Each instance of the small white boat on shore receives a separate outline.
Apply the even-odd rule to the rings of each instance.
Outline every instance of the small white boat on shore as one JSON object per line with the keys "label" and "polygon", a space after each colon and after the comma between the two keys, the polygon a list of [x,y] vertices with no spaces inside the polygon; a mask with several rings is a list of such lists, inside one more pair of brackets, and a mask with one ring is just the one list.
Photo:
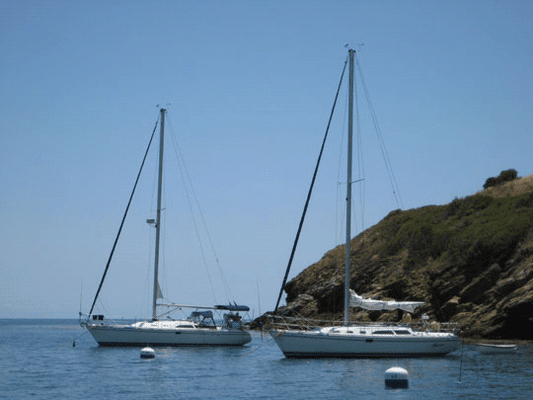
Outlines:
{"label": "small white boat on shore", "polygon": [[517,346],[514,344],[494,344],[484,343],[475,344],[475,349],[483,354],[490,354],[511,353],[515,353],[517,350]]}

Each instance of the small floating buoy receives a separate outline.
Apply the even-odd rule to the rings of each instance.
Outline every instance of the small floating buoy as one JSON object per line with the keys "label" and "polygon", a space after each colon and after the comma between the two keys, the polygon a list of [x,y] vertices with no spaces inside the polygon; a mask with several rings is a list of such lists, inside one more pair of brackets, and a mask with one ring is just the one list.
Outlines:
{"label": "small floating buoy", "polygon": [[408,388],[408,373],[405,369],[398,367],[390,367],[385,373],[385,384],[386,388],[396,389],[397,388]]}
{"label": "small floating buoy", "polygon": [[152,348],[148,347],[144,347],[146,348],[141,349],[140,357],[142,358],[149,359],[155,358],[155,352]]}

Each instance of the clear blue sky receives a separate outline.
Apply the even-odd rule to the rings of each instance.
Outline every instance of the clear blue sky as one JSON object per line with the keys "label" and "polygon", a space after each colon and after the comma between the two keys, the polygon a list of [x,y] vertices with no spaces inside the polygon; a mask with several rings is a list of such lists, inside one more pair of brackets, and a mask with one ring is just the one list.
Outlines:
{"label": "clear blue sky", "polygon": [[[235,301],[252,306],[255,313],[273,310],[346,53],[346,42],[359,49],[358,54],[406,210],[446,202],[478,192],[487,178],[512,167],[522,176],[533,174],[533,1],[72,1],[0,1],[0,317],[76,317],[80,307],[87,312],[101,276],[145,147],[158,114],[157,104],[169,104],[169,129],[178,137],[216,252]],[[140,317],[148,314],[151,247],[146,241],[153,234],[143,220],[153,216],[152,166],[142,196],[134,205],[102,295],[102,311],[115,316]],[[166,237],[163,273],[165,295],[176,302],[207,304],[226,301],[216,267],[209,266],[215,294],[211,290],[205,267],[195,247],[193,229],[186,226],[187,204],[181,200],[167,200],[167,222],[182,228]],[[291,274],[291,278],[340,242],[335,219],[340,132],[333,132],[324,163]],[[376,223],[396,207],[371,131],[363,131],[366,177],[366,228]],[[171,217],[170,208],[178,208],[179,217]],[[347,100],[340,98],[341,116]]]}

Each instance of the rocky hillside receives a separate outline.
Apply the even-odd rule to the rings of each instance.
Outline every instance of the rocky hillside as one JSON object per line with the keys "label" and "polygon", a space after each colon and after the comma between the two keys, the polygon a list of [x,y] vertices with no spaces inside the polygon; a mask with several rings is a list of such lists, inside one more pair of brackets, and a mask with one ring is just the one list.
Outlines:
{"label": "rocky hillside", "polygon": [[[393,211],[380,222],[352,240],[352,271],[350,285],[358,294],[375,299],[423,301],[429,303],[412,315],[415,320],[425,313],[442,322],[458,322],[465,336],[510,339],[531,339],[533,321],[533,175],[498,184],[466,198],[456,199],[444,206],[430,206],[404,211]],[[311,266],[286,284],[287,304],[277,312],[287,314],[297,313],[308,317],[322,319],[340,318],[342,312],[344,276],[344,246],[340,246],[326,253],[321,260]],[[399,320],[401,312],[370,312],[354,309],[353,319],[390,321]]]}

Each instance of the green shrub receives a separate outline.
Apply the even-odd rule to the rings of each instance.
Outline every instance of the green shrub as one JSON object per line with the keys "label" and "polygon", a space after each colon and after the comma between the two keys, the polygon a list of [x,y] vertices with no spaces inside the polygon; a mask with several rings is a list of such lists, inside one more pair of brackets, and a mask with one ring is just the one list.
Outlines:
{"label": "green shrub", "polygon": [[484,189],[501,184],[502,183],[514,180],[518,177],[518,172],[514,169],[510,169],[502,171],[501,171],[499,176],[497,177],[492,177],[488,178],[483,186]]}

